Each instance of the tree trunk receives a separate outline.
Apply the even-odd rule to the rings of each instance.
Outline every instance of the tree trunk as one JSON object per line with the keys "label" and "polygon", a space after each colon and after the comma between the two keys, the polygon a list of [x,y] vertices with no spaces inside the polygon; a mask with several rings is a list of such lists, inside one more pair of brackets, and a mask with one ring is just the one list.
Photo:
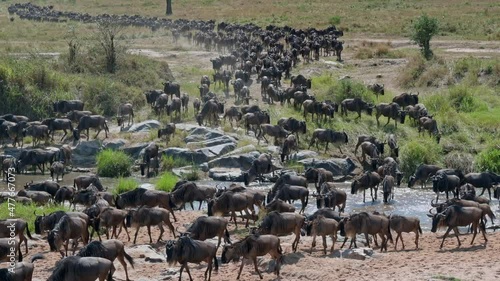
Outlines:
{"label": "tree trunk", "polygon": [[172,15],[172,0],[166,0],[166,15]]}

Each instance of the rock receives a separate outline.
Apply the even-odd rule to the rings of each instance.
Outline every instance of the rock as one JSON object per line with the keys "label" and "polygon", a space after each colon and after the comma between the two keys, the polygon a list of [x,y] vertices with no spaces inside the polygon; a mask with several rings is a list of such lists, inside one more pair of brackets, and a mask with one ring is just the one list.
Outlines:
{"label": "rock", "polygon": [[124,146],[127,142],[126,140],[122,139],[114,139],[110,140],[105,140],[103,143],[104,149],[108,149],[117,150]]}
{"label": "rock", "polygon": [[198,149],[204,152],[205,154],[210,153],[214,155],[213,157],[210,157],[210,159],[220,156],[232,151],[236,148],[236,144],[234,143],[227,143],[218,145],[214,146]]}
{"label": "rock", "polygon": [[204,163],[203,163],[199,166],[201,170],[201,171],[206,172],[210,171],[209,170],[208,163],[206,162]]}
{"label": "rock", "polygon": [[121,148],[121,150],[134,159],[138,158],[142,150],[150,144],[148,143],[135,143],[133,144],[129,145],[131,146]]}
{"label": "rock", "polygon": [[318,153],[314,151],[306,150],[302,150],[297,153],[294,153],[290,155],[290,160],[300,161],[308,158],[316,158],[318,157]]}
{"label": "rock", "polygon": [[327,170],[332,172],[334,177],[340,176],[344,176],[350,174],[354,170],[356,166],[352,160],[348,158],[344,159],[340,158],[332,158],[325,160],[318,160],[314,158],[310,158],[298,161],[303,164],[305,169],[312,167],[313,168],[323,168]]}
{"label": "rock", "polygon": [[182,160],[188,163],[192,163],[196,165],[199,165],[208,161],[210,157],[215,157],[215,155],[214,155],[208,151],[197,150],[195,151],[185,148],[170,147],[162,151],[162,155],[169,156],[173,157],[174,158]]}
{"label": "rock", "polygon": [[257,151],[254,151],[249,153],[238,155],[226,155],[208,162],[208,166],[210,169],[215,167],[226,168],[238,168],[242,170],[247,170],[251,167],[253,160],[257,159],[261,153]]}
{"label": "rock", "polygon": [[176,130],[179,129],[177,130],[189,131],[194,130],[194,129],[199,127],[200,126],[191,124],[183,123],[177,123],[176,126]]}
{"label": "rock", "polygon": [[143,183],[141,184],[137,187],[146,189],[150,190],[154,190],[155,188],[155,186],[153,184],[149,183]]}
{"label": "rock", "polygon": [[152,129],[157,129],[161,127],[162,125],[159,121],[155,120],[148,120],[132,125],[128,130],[128,132],[146,132],[151,130]]}
{"label": "rock", "polygon": [[250,144],[250,145],[245,146],[234,150],[226,155],[227,156],[233,155],[242,154],[254,151],[256,151],[256,147],[254,145]]}
{"label": "rock", "polygon": [[103,148],[101,141],[97,140],[91,141],[80,141],[77,145],[72,152],[72,165],[76,167],[76,166],[85,167],[91,167],[95,166],[95,159],[97,155]]}
{"label": "rock", "polygon": [[1,154],[8,155],[9,155],[18,159],[20,154],[22,150],[23,149],[11,147],[6,147],[4,148],[3,149],[3,153]]}
{"label": "rock", "polygon": [[191,130],[188,136],[184,139],[186,143],[195,142],[199,142],[212,139],[218,138],[224,136],[224,133],[220,131],[204,127],[196,127],[195,129]]}
{"label": "rock", "polygon": [[157,263],[158,262],[166,262],[166,260],[165,256],[158,252],[153,248],[149,245],[136,245],[128,248],[127,249],[127,253],[133,256],[145,257],[144,261],[147,262]]}
{"label": "rock", "polygon": [[237,168],[211,168],[208,173],[209,177],[216,181],[224,181],[239,182],[243,182],[244,180],[243,178],[241,169]]}
{"label": "rock", "polygon": [[342,252],[341,255],[342,258],[360,260],[364,260],[367,258],[371,257],[373,254],[373,250],[369,248],[358,248],[354,249],[349,249]]}

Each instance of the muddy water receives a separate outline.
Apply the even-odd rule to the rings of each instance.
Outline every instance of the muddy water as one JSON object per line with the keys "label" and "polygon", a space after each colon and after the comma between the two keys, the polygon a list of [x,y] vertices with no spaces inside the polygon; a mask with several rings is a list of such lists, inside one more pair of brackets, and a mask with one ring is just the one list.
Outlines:
{"label": "muddy water", "polygon": [[[395,190],[394,200],[387,204],[382,203],[382,195],[379,189],[378,199],[373,203],[368,190],[366,196],[366,203],[363,203],[363,197],[362,193],[353,195],[350,194],[350,183],[336,183],[337,187],[344,190],[348,194],[346,208],[346,213],[366,211],[370,212],[375,211],[384,212],[388,214],[394,213],[409,216],[415,216],[419,217],[421,221],[421,225],[424,230],[430,230],[431,226],[431,221],[426,215],[430,207],[431,200],[435,198],[435,194],[429,189],[421,189],[397,188]],[[36,175],[16,175],[16,185],[17,189],[21,189],[25,183],[33,181],[35,182],[51,179],[49,174],[43,175],[38,174]],[[73,185],[73,178],[87,173],[71,173],[64,176],[64,180],[59,182],[60,185]],[[117,184],[119,180],[112,178],[101,178],[101,181],[106,188],[113,189]],[[229,186],[230,182],[217,182],[209,180],[204,180],[197,183],[201,185],[219,186],[220,187]],[[147,186],[154,183],[156,179],[147,179],[136,175],[132,177],[137,181],[138,185]],[[306,210],[306,214],[311,214],[317,210],[316,205],[316,201],[314,197],[310,197]],[[262,190],[267,190],[271,188],[272,184],[264,184],[260,185],[255,183],[250,185],[250,188]],[[500,218],[500,210],[496,200],[491,203],[491,207]],[[297,209],[301,208],[301,202],[297,200],[294,204]],[[0,189],[4,190],[6,187],[5,181],[0,184]],[[315,189],[312,184],[309,187],[311,194]],[[194,202],[194,208],[198,210],[198,203]],[[203,203],[202,209],[206,209],[206,203]],[[445,198],[444,194],[440,196],[440,200]]]}

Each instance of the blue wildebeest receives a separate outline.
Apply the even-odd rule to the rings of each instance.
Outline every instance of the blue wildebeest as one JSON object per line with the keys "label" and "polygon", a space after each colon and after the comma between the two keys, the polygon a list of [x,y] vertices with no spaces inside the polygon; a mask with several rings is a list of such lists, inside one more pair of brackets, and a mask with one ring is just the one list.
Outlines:
{"label": "blue wildebeest", "polygon": [[73,130],[73,135],[75,140],[79,140],[81,132],[86,130],[87,141],[88,141],[90,137],[89,130],[90,128],[94,128],[97,132],[95,137],[93,138],[96,139],[100,132],[104,129],[105,133],[105,138],[107,138],[107,135],[109,131],[106,120],[103,116],[99,115],[91,115],[89,116],[85,115],[80,118],[79,123],[76,129]]}
{"label": "blue wildebeest", "polygon": [[69,240],[72,239],[76,242],[73,243],[73,254],[75,253],[76,247],[78,243],[78,238],[81,238],[84,245],[88,244],[89,239],[88,222],[78,217],[71,217],[67,215],[64,215],[49,233],[47,239],[50,246],[50,251],[58,251],[63,243],[64,243],[65,252],[60,251],[62,257],[67,256]]}
{"label": "blue wildebeest", "polygon": [[34,270],[34,261],[44,258],[42,254],[37,254],[32,257],[30,262],[17,262],[11,272],[10,268],[0,268],[0,280],[5,281],[32,281],[32,278]]}
{"label": "blue wildebeest", "polygon": [[9,219],[5,220],[0,220],[0,238],[10,238],[12,233],[19,236],[19,244],[25,243],[25,253],[29,252],[28,251],[28,240],[24,234],[25,230],[29,239],[33,239],[30,232],[28,227],[27,222],[21,219]]}
{"label": "blue wildebeest", "polygon": [[[370,188],[370,192],[372,199],[372,201],[376,201],[377,197],[378,186],[381,181],[381,178],[379,174],[375,172],[365,172],[362,176],[357,179],[354,180],[351,185],[351,194],[356,194],[359,189],[363,189],[363,202],[365,202],[365,192],[367,188]],[[373,189],[375,189],[375,191],[373,194]]]}
{"label": "blue wildebeest", "polygon": [[316,141],[316,147],[319,151],[318,142],[326,143],[325,150],[325,154],[328,148],[328,144],[331,143],[339,148],[340,153],[343,154],[343,153],[341,149],[341,145],[349,143],[348,142],[348,137],[346,133],[344,132],[337,132],[330,129],[317,129],[313,132],[312,136],[311,141],[309,145],[309,149]]}
{"label": "blue wildebeest", "polygon": [[416,182],[420,182],[423,189],[426,185],[426,183],[430,177],[436,174],[436,172],[442,169],[441,167],[434,165],[420,164],[416,169],[414,174],[413,175],[409,177],[408,183],[408,187],[412,187]]}
{"label": "blue wildebeest", "polygon": [[60,100],[53,103],[53,109],[54,113],[67,113],[73,110],[77,110],[82,111],[84,107],[84,102],[83,102],[79,100]]}
{"label": "blue wildebeest", "polygon": [[202,241],[218,236],[218,241],[217,248],[219,247],[221,242],[221,238],[224,237],[224,242],[231,244],[230,237],[227,227],[228,222],[227,219],[220,217],[213,217],[199,216],[193,223],[185,232],[193,239]]}
{"label": "blue wildebeest", "polygon": [[141,206],[154,207],[158,206],[167,210],[171,213],[173,217],[175,222],[178,222],[172,209],[176,207],[171,198],[171,194],[167,192],[156,190],[148,190],[144,188],[136,188],[136,189],[123,193],[119,195],[115,198],[115,205],[118,209],[122,209],[130,207],[139,207]]}
{"label": "blue wildebeest", "polygon": [[388,125],[390,121],[390,119],[394,119],[395,121],[395,126],[397,129],[397,124],[398,120],[401,124],[404,124],[406,113],[397,103],[391,102],[393,103],[387,104],[389,103],[382,103],[378,104],[375,108],[376,110],[376,114],[377,126],[381,125],[380,124],[379,122],[379,118],[381,115],[388,118],[387,122],[384,126]]}
{"label": "blue wildebeest", "polygon": [[51,276],[46,281],[65,281],[69,280],[76,281],[94,281],[98,279],[100,281],[111,281],[115,270],[113,263],[108,259],[96,257],[89,257],[69,256],[58,262]]}
{"label": "blue wildebeest", "polygon": [[327,246],[326,237],[328,234],[332,240],[332,246],[329,252],[333,253],[334,249],[334,245],[337,240],[338,223],[335,219],[327,218],[322,215],[319,215],[312,221],[308,223],[311,224],[311,234],[313,238],[310,250],[311,254],[313,249],[316,245],[316,236],[318,235],[322,236],[323,244],[323,251],[326,256],[326,250]]}
{"label": "blue wildebeest", "polygon": [[415,239],[416,249],[418,249],[419,234],[422,234],[422,230],[420,226],[420,222],[419,218],[415,217],[408,217],[394,214],[389,217],[390,224],[390,228],[395,231],[397,235],[395,243],[395,250],[397,250],[398,239],[402,239],[401,240],[403,251],[405,248],[404,243],[401,234],[403,232],[407,233],[414,232],[416,236]]}
{"label": "blue wildebeest", "polygon": [[341,247],[341,250],[346,242],[348,238],[351,238],[351,243],[349,248],[351,248],[354,242],[356,248],[356,234],[364,234],[368,247],[370,247],[369,242],[368,235],[379,235],[382,240],[380,248],[382,252],[383,250],[387,251],[387,242],[390,241],[392,242],[392,236],[390,231],[389,220],[388,218],[382,215],[377,215],[364,212],[360,212],[362,213],[353,214],[349,217],[342,219],[339,225],[340,234],[345,237],[344,241]]}
{"label": "blue wildebeest", "polygon": [[300,239],[301,230],[304,225],[305,221],[305,216],[295,213],[280,213],[276,211],[272,211],[266,215],[263,219],[261,224],[258,228],[258,233],[263,234],[270,234],[279,236],[282,235],[287,235],[291,233],[295,233],[295,239],[292,244],[292,248],[295,253]]}
{"label": "blue wildebeest", "polygon": [[500,176],[494,173],[490,172],[484,172],[480,173],[470,173],[465,175],[463,180],[467,183],[471,184],[475,187],[483,187],[482,191],[480,195],[483,195],[486,189],[488,190],[489,198],[491,201],[491,189],[493,185],[500,184]]}
{"label": "blue wildebeest", "polygon": [[146,206],[142,206],[136,210],[130,210],[126,218],[126,227],[135,227],[136,230],[133,243],[135,244],[140,227],[145,226],[147,227],[150,240],[150,243],[152,243],[151,230],[151,226],[158,225],[160,232],[159,236],[157,241],[159,242],[162,238],[164,231],[163,224],[166,224],[172,233],[175,239],[176,236],[174,228],[169,218],[170,212],[165,209],[159,207],[155,207],[151,208]]}

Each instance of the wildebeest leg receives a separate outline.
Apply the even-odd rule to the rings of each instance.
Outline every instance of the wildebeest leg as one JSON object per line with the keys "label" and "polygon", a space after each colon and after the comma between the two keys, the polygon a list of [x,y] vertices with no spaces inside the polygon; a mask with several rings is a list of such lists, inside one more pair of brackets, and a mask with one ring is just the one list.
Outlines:
{"label": "wildebeest leg", "polygon": [[322,235],[323,245],[324,251],[323,251],[325,255],[327,254],[326,251],[327,246],[326,235]]}
{"label": "wildebeest leg", "polygon": [[[402,241],[401,233],[399,232],[398,231],[396,238],[395,244],[394,246],[395,248],[393,249],[397,250],[397,244],[400,237]],[[402,240],[403,246],[403,250],[404,248],[404,244]]]}
{"label": "wildebeest leg", "polygon": [[158,243],[162,238],[162,236],[164,232],[164,228],[163,228],[162,224],[159,224],[160,233],[157,241]]}
{"label": "wildebeest leg", "polygon": [[89,139],[89,128],[85,129],[87,130],[87,142]]}
{"label": "wildebeest leg", "polygon": [[190,281],[194,280],[192,279],[188,265],[187,261],[185,264],[186,273],[187,272],[190,279]]}
{"label": "wildebeest leg", "polygon": [[299,229],[295,231],[295,235],[296,235],[294,242],[293,241],[292,246],[293,252],[296,252],[297,250],[298,244],[300,237],[301,230],[299,227]]}
{"label": "wildebeest leg", "polygon": [[99,130],[98,128],[97,133],[94,138],[94,139],[98,139],[97,138],[99,134],[102,130],[99,126]]}
{"label": "wildebeest leg", "polygon": [[[124,228],[128,238],[128,241],[130,241],[130,237],[126,226],[125,223],[125,221],[122,222],[123,228]],[[121,232],[121,226],[120,228],[120,234]]]}
{"label": "wildebeest leg", "polygon": [[365,203],[365,197],[366,189],[363,189],[363,203]]}
{"label": "wildebeest leg", "polygon": [[201,207],[203,203],[203,201],[197,201],[199,202],[199,206],[198,211],[201,210]]}
{"label": "wildebeest leg", "polygon": [[151,230],[149,225],[147,226],[148,234],[150,239],[150,243],[152,243]]}
{"label": "wildebeest leg", "polygon": [[390,117],[388,117],[387,122],[384,126],[384,127],[388,125],[390,121]]}
{"label": "wildebeest leg", "polygon": [[470,245],[472,245],[477,234],[478,223],[477,222],[473,222],[475,223],[472,223],[473,233],[473,237],[471,241]]}
{"label": "wildebeest leg", "polygon": [[310,254],[312,254],[312,251],[313,249],[316,245],[316,232],[315,234],[314,232],[313,237],[310,250]]}
{"label": "wildebeest leg", "polygon": [[373,189],[374,188],[370,187],[370,194],[373,202],[374,201],[375,201],[373,194]]}
{"label": "wildebeest leg", "polygon": [[137,227],[136,230],[134,238],[133,244],[136,244],[136,240],[138,233],[138,232],[140,228],[141,227]]}
{"label": "wildebeest leg", "polygon": [[365,233],[366,246],[369,248],[370,248],[370,244],[369,240],[368,233]]}
{"label": "wildebeest leg", "polygon": [[337,240],[337,235],[335,234],[331,234],[333,235],[330,235],[332,242],[332,246],[330,251],[332,254],[334,250],[334,246]]}
{"label": "wildebeest leg", "polygon": [[63,129],[64,133],[64,134],[61,139],[60,141],[61,141],[66,137],[67,133],[66,129]]}
{"label": "wildebeest leg", "polygon": [[329,142],[327,140],[325,148],[325,152],[324,153],[328,152],[327,151]]}
{"label": "wildebeest leg", "polygon": [[182,273],[183,270],[185,266],[185,263],[182,263],[181,266],[179,274],[179,281],[181,281]]}
{"label": "wildebeest leg", "polygon": [[193,200],[192,202],[191,200],[190,205],[193,211],[194,209],[195,211],[193,204]]}
{"label": "wildebeest leg", "polygon": [[[109,237],[109,229],[110,228],[106,227],[106,237],[109,241],[110,238]],[[113,237],[116,233],[115,232],[116,228],[114,226],[113,229],[111,237],[112,239]]]}
{"label": "wildebeest leg", "polygon": [[[443,236],[442,242],[440,246],[440,250],[442,248],[446,237],[447,237],[449,233],[452,229],[451,227],[448,227],[448,228],[444,235]],[[460,241],[458,237],[458,231],[455,230],[457,228],[454,228],[455,235],[456,235],[459,245],[460,247]]]}
{"label": "wildebeest leg", "polygon": [[242,260],[239,271],[237,278],[238,280],[240,277],[241,273],[244,266],[245,258],[242,258]]}
{"label": "wildebeest leg", "polygon": [[126,275],[126,280],[128,281],[130,280],[128,276],[127,264],[126,263],[124,259],[124,255],[122,252],[122,254],[117,256],[117,258],[123,267],[125,271]]}

